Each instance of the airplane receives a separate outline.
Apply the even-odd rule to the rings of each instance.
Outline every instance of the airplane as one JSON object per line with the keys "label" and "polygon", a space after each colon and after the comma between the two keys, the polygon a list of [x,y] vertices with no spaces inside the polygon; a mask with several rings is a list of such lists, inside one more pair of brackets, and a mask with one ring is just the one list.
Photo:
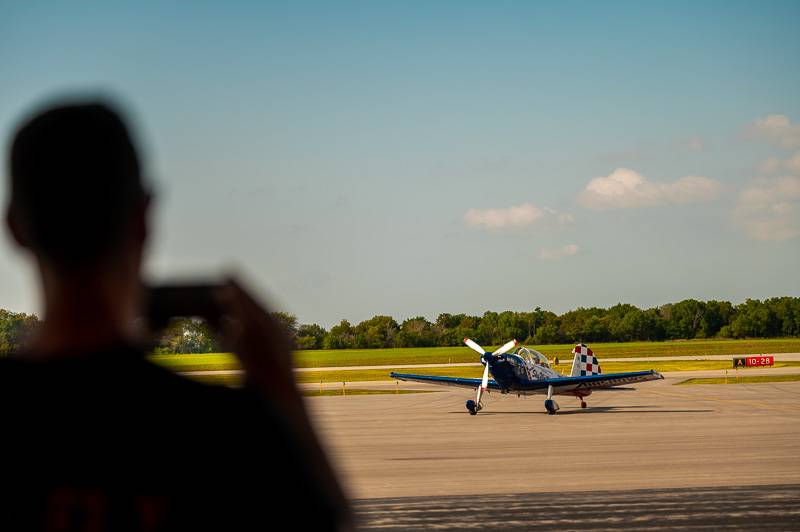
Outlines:
{"label": "airplane", "polygon": [[[554,415],[561,408],[552,396],[559,395],[571,395],[581,400],[581,408],[587,408],[586,398],[595,391],[608,390],[618,386],[665,378],[655,370],[609,374],[603,374],[598,362],[591,349],[584,344],[577,344],[572,351],[574,358],[570,376],[563,376],[550,367],[547,357],[533,349],[520,346],[514,353],[507,353],[518,345],[516,340],[510,341],[493,352],[488,352],[471,339],[465,338],[464,343],[481,355],[481,363],[485,366],[482,379],[419,375],[391,372],[390,377],[399,380],[477,389],[477,398],[466,402],[466,407],[470,415],[476,415],[483,407],[481,400],[484,392],[497,391],[503,394],[514,393],[518,395],[546,394],[544,405],[549,415]],[[495,378],[490,381],[489,372]]]}

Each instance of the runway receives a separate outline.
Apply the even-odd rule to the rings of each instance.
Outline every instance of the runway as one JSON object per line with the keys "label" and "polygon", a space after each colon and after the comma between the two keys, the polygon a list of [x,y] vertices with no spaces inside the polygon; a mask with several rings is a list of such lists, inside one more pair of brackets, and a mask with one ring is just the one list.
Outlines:
{"label": "runway", "polygon": [[[320,431],[352,497],[358,501],[403,498],[411,505],[419,496],[431,501],[459,495],[470,509],[478,496],[539,493],[557,497],[566,508],[586,502],[598,503],[597,491],[670,490],[740,486],[785,486],[794,509],[800,501],[796,487],[800,482],[800,382],[750,384],[673,386],[677,378],[670,376],[665,380],[639,384],[637,390],[597,392],[588,398],[589,408],[581,411],[575,398],[558,397],[562,409],[556,417],[545,414],[541,397],[520,398],[494,393],[485,398],[485,409],[476,416],[468,416],[463,403],[474,396],[473,391],[420,386],[440,393],[308,398],[308,402]],[[374,503],[357,501],[357,507],[365,511]],[[531,513],[530,505],[521,505],[519,511]],[[733,511],[730,506],[720,507],[720,514]],[[416,517],[423,518],[429,510],[421,510]],[[395,502],[402,514],[405,503]]]}
{"label": "runway", "polygon": [[779,486],[701,488],[592,492],[578,494],[570,493],[483,495],[468,497],[437,497],[374,499],[357,501],[355,507],[361,530],[387,531],[442,530],[524,530],[534,528],[538,530],[662,530],[666,529],[697,530],[793,530],[800,527],[800,485]]}

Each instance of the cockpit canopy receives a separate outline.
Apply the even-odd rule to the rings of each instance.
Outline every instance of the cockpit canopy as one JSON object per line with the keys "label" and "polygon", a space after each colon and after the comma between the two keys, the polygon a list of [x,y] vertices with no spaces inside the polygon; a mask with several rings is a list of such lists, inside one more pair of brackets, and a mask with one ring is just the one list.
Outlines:
{"label": "cockpit canopy", "polygon": [[515,354],[522,358],[528,366],[532,366],[536,365],[550,368],[547,357],[534,349],[523,347],[519,347],[515,352]]}

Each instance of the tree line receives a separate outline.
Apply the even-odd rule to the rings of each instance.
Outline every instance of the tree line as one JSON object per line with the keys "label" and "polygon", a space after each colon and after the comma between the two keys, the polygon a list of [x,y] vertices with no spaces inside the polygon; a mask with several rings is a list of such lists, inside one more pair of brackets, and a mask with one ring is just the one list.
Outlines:
{"label": "tree line", "polygon": [[[602,342],[653,341],[707,338],[754,338],[800,336],[800,297],[776,297],[764,300],[750,299],[736,306],[726,301],[701,301],[690,299],[642,310],[633,305],[620,303],[609,308],[583,307],[559,315],[537,307],[531,312],[485,312],[482,316],[442,313],[433,322],[421,317],[409,318],[399,323],[391,316],[376,316],[354,325],[343,319],[328,330],[317,324],[299,324],[296,315],[284,312],[272,313],[299,349],[359,349],[404,347],[461,346],[464,337],[472,338],[482,345],[496,345],[512,339],[535,345],[578,342]],[[158,339],[155,351],[159,353],[194,353],[215,352],[221,349],[219,341],[207,324],[200,320],[179,318],[173,320]],[[40,323],[36,316],[0,310],[0,354],[19,350]]]}

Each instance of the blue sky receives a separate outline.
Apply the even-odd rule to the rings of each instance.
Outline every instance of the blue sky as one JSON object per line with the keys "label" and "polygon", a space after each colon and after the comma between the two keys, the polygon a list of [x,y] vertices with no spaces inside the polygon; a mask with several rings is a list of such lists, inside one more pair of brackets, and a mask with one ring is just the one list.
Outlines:
{"label": "blue sky", "polygon": [[[685,298],[741,300],[800,293],[800,34],[800,5],[796,2],[422,2],[169,4],[84,3],[82,8],[0,0],[0,136],[5,150],[16,122],[39,103],[64,94],[100,94],[124,104],[133,118],[157,197],[153,243],[146,271],[156,281],[183,275],[214,277],[230,270],[241,272],[276,306],[328,327],[343,317],[356,322],[376,314],[436,317],[437,313],[543,308],[561,312],[578,306],[611,305],[620,301],[647,307]],[[38,312],[35,279],[4,233],[0,246],[0,307]]]}

